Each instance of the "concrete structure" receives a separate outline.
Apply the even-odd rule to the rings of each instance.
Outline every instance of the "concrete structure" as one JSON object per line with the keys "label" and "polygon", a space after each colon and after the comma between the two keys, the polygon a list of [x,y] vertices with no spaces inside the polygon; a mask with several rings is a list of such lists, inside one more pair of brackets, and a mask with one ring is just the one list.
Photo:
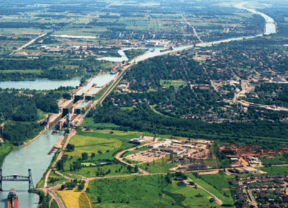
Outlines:
{"label": "concrete structure", "polygon": [[131,143],[136,144],[141,144],[145,142],[145,140],[140,138],[132,138],[134,139],[131,139],[127,142]]}

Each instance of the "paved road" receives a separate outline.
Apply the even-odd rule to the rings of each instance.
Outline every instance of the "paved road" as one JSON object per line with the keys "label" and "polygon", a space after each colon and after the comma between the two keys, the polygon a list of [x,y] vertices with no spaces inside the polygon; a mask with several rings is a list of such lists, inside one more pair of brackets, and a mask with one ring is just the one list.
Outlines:
{"label": "paved road", "polygon": [[32,44],[38,39],[45,36],[46,35],[48,34],[46,33],[43,34],[34,39],[30,41],[24,45],[20,47],[11,53],[10,55],[14,53],[15,52],[19,51]]}
{"label": "paved road", "polygon": [[53,190],[54,189],[50,189],[49,187],[48,191],[49,195],[55,200],[58,206],[58,208],[65,208],[64,204],[61,199]]}
{"label": "paved road", "polygon": [[188,25],[192,28],[195,35],[200,42],[203,43],[203,42],[199,36],[198,35],[196,30],[194,26],[190,24],[184,16],[182,13],[183,20],[184,19]]}

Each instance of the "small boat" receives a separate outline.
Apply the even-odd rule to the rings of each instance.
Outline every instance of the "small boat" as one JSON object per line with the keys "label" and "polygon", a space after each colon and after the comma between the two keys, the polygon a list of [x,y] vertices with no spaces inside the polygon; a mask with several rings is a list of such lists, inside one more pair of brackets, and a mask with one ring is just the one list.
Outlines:
{"label": "small boat", "polygon": [[8,195],[7,200],[7,208],[19,208],[18,203],[18,195],[15,189],[11,189]]}

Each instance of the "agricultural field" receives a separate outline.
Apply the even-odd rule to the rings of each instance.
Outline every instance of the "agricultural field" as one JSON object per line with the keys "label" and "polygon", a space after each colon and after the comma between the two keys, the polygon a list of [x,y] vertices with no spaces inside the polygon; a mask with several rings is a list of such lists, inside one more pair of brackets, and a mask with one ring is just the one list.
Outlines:
{"label": "agricultural field", "polygon": [[92,203],[93,207],[101,207],[105,208],[120,207],[140,207],[138,208],[155,207],[183,207],[183,206],[208,208],[212,206],[219,207],[215,202],[209,203],[210,196],[204,191],[200,189],[196,189],[193,187],[186,187],[178,186],[176,181],[174,181],[172,177],[170,177],[171,183],[167,183],[165,175],[159,176],[145,176],[139,177],[119,178],[107,179],[92,181],[89,184],[89,191],[86,192]]}
{"label": "agricultural field", "polygon": [[60,197],[64,203],[66,208],[90,208],[90,205],[88,200],[85,195],[87,195],[83,192],[82,192],[74,190],[64,190],[60,191],[56,191],[56,192]]}

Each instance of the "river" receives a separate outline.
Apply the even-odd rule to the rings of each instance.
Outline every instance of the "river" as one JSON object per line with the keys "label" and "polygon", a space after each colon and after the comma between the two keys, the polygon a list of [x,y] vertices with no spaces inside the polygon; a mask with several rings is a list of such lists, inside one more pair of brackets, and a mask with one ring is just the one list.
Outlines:
{"label": "river", "polygon": [[[44,134],[31,144],[28,146],[13,150],[5,159],[2,167],[3,169],[3,175],[11,175],[15,174],[24,175],[28,175],[28,168],[32,168],[32,173],[34,185],[36,185],[51,162],[53,155],[46,155],[60,137],[60,134],[52,135],[50,130]],[[58,81],[42,80],[36,80],[38,81],[10,82],[0,82],[0,88],[15,88],[19,89],[23,88],[38,89],[54,89],[63,86],[79,86],[79,80]],[[23,183],[3,182],[3,189],[7,192],[0,193],[0,200],[2,200],[2,204],[4,208],[4,201],[7,197],[8,192],[13,186],[18,191],[19,195],[20,208],[36,208],[39,199],[37,194],[27,194],[28,182]],[[187,49],[195,47],[191,45],[187,46],[178,47],[171,51],[161,52],[161,48],[156,48],[155,51],[150,51],[137,59],[138,62],[149,58]],[[199,47],[205,47],[221,43],[233,41],[239,41],[244,39],[250,39],[262,36],[260,33],[259,35],[253,36],[233,38],[217,41],[205,43],[200,43],[195,46]],[[266,27],[265,34],[268,33],[270,34],[276,32],[276,25],[273,19],[266,18],[262,15],[266,21]],[[118,62],[128,60],[124,52],[126,49],[122,49],[119,54],[123,57],[119,58],[106,57],[101,60],[115,61]],[[104,75],[97,78],[96,84],[100,86],[114,78],[112,76]],[[271,25],[271,24],[275,26],[275,31]],[[240,9],[248,9],[244,7]],[[261,12],[254,10],[258,13]],[[266,29],[270,27],[270,29]]]}

